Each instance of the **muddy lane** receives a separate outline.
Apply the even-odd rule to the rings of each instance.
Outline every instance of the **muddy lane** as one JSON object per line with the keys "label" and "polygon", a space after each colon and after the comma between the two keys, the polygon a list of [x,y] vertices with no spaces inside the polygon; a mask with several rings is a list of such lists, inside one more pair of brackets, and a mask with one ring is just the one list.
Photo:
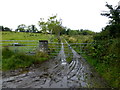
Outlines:
{"label": "muddy lane", "polygon": [[64,52],[64,45],[65,44],[61,43],[61,50],[56,58],[50,60],[41,64],[39,68],[34,68],[30,70],[27,72],[25,72],[22,74],[11,76],[3,76],[2,81],[3,88],[82,88],[80,87],[91,88],[95,87],[98,88],[103,87],[107,87],[106,83],[99,76],[89,65],[81,56],[74,51],[70,45],[66,42],[70,48],[72,53],[73,53],[73,58],[71,62],[72,63],[67,63],[66,60],[66,56]]}

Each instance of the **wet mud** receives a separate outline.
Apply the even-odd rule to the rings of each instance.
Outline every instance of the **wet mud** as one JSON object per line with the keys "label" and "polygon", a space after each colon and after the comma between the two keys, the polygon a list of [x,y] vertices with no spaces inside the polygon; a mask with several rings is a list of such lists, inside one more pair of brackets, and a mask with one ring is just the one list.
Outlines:
{"label": "wet mud", "polygon": [[3,75],[2,82],[2,87],[5,88],[101,88],[108,87],[107,83],[100,77],[98,73],[96,73],[94,69],[87,63],[85,59],[80,56],[77,52],[72,49],[72,47],[70,47],[73,54],[73,57],[71,62],[70,63],[66,62],[66,56],[64,52],[64,46],[62,42],[61,45],[61,50],[56,58],[50,60],[41,64],[40,66],[36,68],[32,68],[25,72],[21,74],[20,73],[18,74],[13,75],[8,73],[10,75],[5,74]]}

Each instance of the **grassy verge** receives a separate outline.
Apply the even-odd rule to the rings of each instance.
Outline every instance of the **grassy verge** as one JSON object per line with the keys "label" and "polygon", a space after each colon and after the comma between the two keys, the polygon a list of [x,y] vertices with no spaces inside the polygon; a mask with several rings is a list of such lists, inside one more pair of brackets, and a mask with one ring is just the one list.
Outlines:
{"label": "grassy verge", "polygon": [[34,55],[27,55],[24,53],[16,53],[11,50],[8,49],[10,48],[3,48],[2,53],[2,70],[5,71],[10,70],[14,70],[20,68],[24,68],[29,67],[33,64],[39,64],[43,62],[44,61],[48,60],[49,58],[48,54],[40,52],[38,52]]}
{"label": "grassy verge", "polygon": [[[89,43],[93,41],[93,35],[72,35],[74,36],[66,35],[61,36],[65,39],[66,39],[66,40],[76,52],[80,53],[80,49],[82,49],[83,45],[77,44],[78,43]],[[66,58],[67,61],[70,62],[71,62],[73,57],[72,53],[70,53],[71,51],[66,43],[65,45],[64,43],[65,49],[65,53],[67,57]],[[65,43],[65,41],[62,42]]]}
{"label": "grassy verge", "polygon": [[120,77],[119,68],[117,67],[113,67],[109,64],[107,64],[96,62],[99,61],[95,58],[92,58],[92,57],[85,54],[82,54],[82,56],[86,59],[89,64],[93,66],[100,75],[107,81],[109,85],[116,88],[120,87]]}
{"label": "grassy verge", "polygon": [[[87,35],[83,36],[79,35],[80,36],[71,36],[73,37],[68,36],[64,36],[64,38],[69,42],[67,43],[71,43],[72,48],[77,51],[77,52],[81,54],[82,52],[82,56],[87,60],[87,62],[91,64],[91,66],[93,66],[96,70],[108,83],[111,87],[116,87],[116,88],[120,87],[120,62],[119,64],[120,56],[120,38],[104,40],[100,40],[94,41],[92,36]],[[81,45],[73,44],[76,43],[90,43],[93,42],[96,44],[90,44],[79,46]],[[84,53],[86,54],[83,54]]]}
{"label": "grassy verge", "polygon": [[84,43],[82,42],[87,43],[94,41],[93,40],[93,35],[77,35],[71,36],[67,35],[63,35],[63,36],[68,42],[69,43]]}

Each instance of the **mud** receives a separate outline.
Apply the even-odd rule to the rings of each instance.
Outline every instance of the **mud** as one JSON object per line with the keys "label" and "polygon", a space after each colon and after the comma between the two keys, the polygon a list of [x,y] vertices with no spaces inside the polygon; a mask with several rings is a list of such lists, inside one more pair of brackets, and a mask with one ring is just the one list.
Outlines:
{"label": "mud", "polygon": [[[73,57],[71,63],[67,63],[66,60],[66,56],[64,52],[64,46],[62,42],[61,44],[61,50],[56,58],[50,60],[41,64],[38,68],[32,68],[25,72],[21,74],[22,73],[17,74],[19,73],[13,75],[8,73],[3,75],[2,82],[2,87],[5,88],[99,88],[108,87],[107,83],[98,75],[95,71],[86,61],[86,60],[81,57],[77,52],[72,49],[68,43],[67,43],[71,50],[73,54]],[[8,74],[10,75],[7,75]]]}

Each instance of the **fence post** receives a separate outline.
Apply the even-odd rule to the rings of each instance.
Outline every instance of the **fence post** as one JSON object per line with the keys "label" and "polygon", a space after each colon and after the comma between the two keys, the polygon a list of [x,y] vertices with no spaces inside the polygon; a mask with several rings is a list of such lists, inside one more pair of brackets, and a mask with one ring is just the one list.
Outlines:
{"label": "fence post", "polygon": [[48,53],[48,40],[39,40],[39,51],[42,52]]}

